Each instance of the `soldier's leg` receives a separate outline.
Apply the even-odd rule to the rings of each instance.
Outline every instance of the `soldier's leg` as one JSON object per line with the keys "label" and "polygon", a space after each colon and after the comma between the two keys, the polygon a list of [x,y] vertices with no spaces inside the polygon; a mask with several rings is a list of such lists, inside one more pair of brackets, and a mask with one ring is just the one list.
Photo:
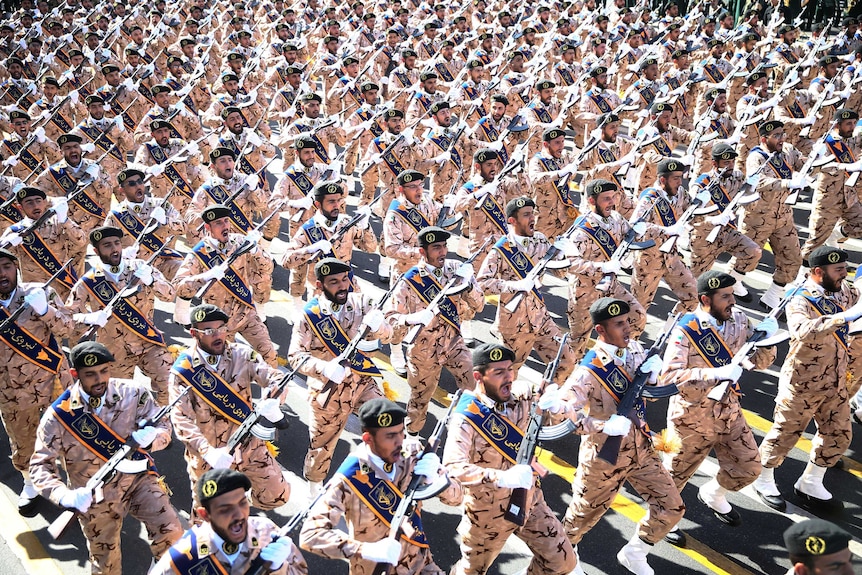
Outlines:
{"label": "soldier's leg", "polygon": [[661,257],[653,257],[653,255],[641,252],[636,255],[631,283],[631,293],[634,297],[644,308],[648,308],[652,303],[661,280],[666,271]]}
{"label": "soldier's leg", "polygon": [[16,470],[23,473],[28,471],[30,459],[34,451],[36,432],[44,406],[28,401],[15,401],[9,402],[4,399],[0,404],[0,415],[9,440],[12,463]]}
{"label": "soldier's leg", "polygon": [[[536,334],[528,331],[520,332],[516,329],[503,331],[501,328],[500,332],[504,345],[513,350],[516,359],[513,363],[514,377],[517,378],[518,371],[526,361],[532,351],[537,340]],[[528,321],[525,317],[522,321]]]}
{"label": "soldier's leg", "polygon": [[181,258],[159,258],[156,266],[162,273],[168,281],[172,280],[184,260]]}
{"label": "soldier's leg", "polygon": [[[563,335],[562,331],[550,316],[546,315],[544,320],[540,326],[536,326],[536,332],[537,336],[534,341],[533,347],[543,362],[548,363],[555,358],[560,346],[559,340]],[[568,340],[563,349],[560,363],[554,378],[554,382],[562,386],[577,365],[577,358]]]}
{"label": "soldier's leg", "polygon": [[577,545],[588,531],[593,528],[607,511],[626,478],[629,467],[634,461],[636,453],[630,438],[623,438],[616,465],[598,458],[596,446],[590,444],[588,448],[582,447],[579,453],[584,457],[580,459],[572,485],[573,497],[562,522],[571,545]]}
{"label": "soldier's leg", "polygon": [[275,509],[287,503],[290,495],[290,485],[284,476],[280,465],[269,451],[265,442],[254,437],[247,447],[240,452],[241,463],[236,468],[248,476],[252,484],[251,494],[253,504],[263,510]]}
{"label": "soldier's leg", "polygon": [[[762,255],[762,249],[750,238],[742,233],[738,229],[730,228],[726,228],[719,236],[721,243],[722,250],[732,254],[733,258],[731,269],[742,274],[746,273],[755,269]],[[694,274],[694,269],[692,269],[693,275],[697,276],[698,274]]]}
{"label": "soldier's leg", "polygon": [[[680,494],[669,473],[662,465],[658,455],[648,445],[644,450],[638,449],[638,465],[629,472],[627,479],[632,486],[649,506],[649,512],[638,524],[638,536],[647,543],[654,544],[661,540],[681,519],[685,510],[685,506]],[[644,444],[648,441],[644,437]]]}
{"label": "soldier's leg", "polygon": [[147,530],[152,554],[158,560],[182,535],[184,531],[176,512],[168,496],[154,477],[144,474],[139,477],[132,489],[127,492],[125,497],[129,499],[128,509],[129,514],[143,523]]}
{"label": "soldier's leg", "polygon": [[502,510],[502,502],[493,501],[488,503],[483,502],[478,505],[488,505],[488,508],[473,509],[464,514],[458,528],[458,532],[461,536],[461,558],[452,571],[454,575],[485,575],[503,548],[510,535],[514,532],[517,526],[511,522],[501,520]]}
{"label": "soldier's leg", "polygon": [[138,367],[144,374],[151,379],[151,387],[155,397],[156,401],[159,405],[167,405],[169,401],[168,394],[168,380],[171,367],[173,363],[173,358],[170,351],[166,347],[154,345],[146,345],[142,354],[139,359]]}
{"label": "soldier's leg", "polygon": [[[762,249],[774,228],[774,218],[768,217],[759,211],[752,209],[742,208],[743,214],[739,228],[740,232],[745,235],[757,246]],[[730,259],[730,267],[733,269],[740,269],[737,264],[736,257]],[[761,203],[758,200],[755,205]]]}
{"label": "soldier's leg", "polygon": [[289,289],[289,293],[293,298],[302,300],[304,297],[306,289],[305,281],[308,274],[308,264],[304,264],[291,269]]}
{"label": "soldier's leg", "polygon": [[802,250],[803,258],[806,259],[815,248],[824,244],[832,233],[844,210],[843,189],[832,186],[822,190],[820,186],[816,186],[813,193],[809,235]]}
{"label": "soldier's leg", "polygon": [[443,359],[443,366],[447,368],[453,376],[459,389],[472,390],[475,388],[475,380],[473,376],[472,352],[467,347],[462,338],[458,337],[452,342],[452,346]]}
{"label": "soldier's leg", "polygon": [[672,398],[668,411],[668,425],[669,431],[674,432],[680,437],[682,447],[679,453],[673,454],[669,460],[665,460],[665,466],[670,472],[676,486],[680,493],[688,481],[708,455],[717,439],[713,422],[711,417],[701,417],[697,414],[688,412],[686,408]]}
{"label": "soldier's leg", "polygon": [[100,503],[93,502],[87,512],[78,515],[79,523],[87,541],[92,575],[110,575],[121,573],[122,558],[120,546],[121,536],[120,526],[128,510],[129,501],[124,500],[117,494],[115,489],[110,489],[114,497],[107,497]]}
{"label": "soldier's leg", "polygon": [[408,383],[411,389],[411,393],[406,408],[408,413],[405,425],[408,433],[415,434],[419,433],[424,426],[427,413],[428,405],[438,384],[442,367],[435,349],[421,350],[414,344],[407,347],[407,359]]}
{"label": "soldier's leg", "polygon": [[692,274],[696,277],[708,270],[711,269],[718,255],[723,250],[718,247],[717,242],[712,244],[706,241],[706,235],[712,230],[707,230],[701,231],[703,227],[695,227],[690,234],[691,266]]}
{"label": "soldier's leg", "polygon": [[[376,169],[370,169],[365,175],[361,176],[361,185],[360,198],[363,206],[366,203],[371,201],[375,196],[377,187],[379,180],[379,175]],[[382,204],[383,198],[377,202]]]}
{"label": "soldier's leg", "polygon": [[266,326],[257,314],[255,310],[250,309],[244,312],[247,317],[238,330],[243,337],[252,347],[271,367],[277,368],[277,353]]}
{"label": "soldier's leg", "polygon": [[762,468],[759,454],[754,436],[743,416],[741,408],[733,406],[732,411],[722,415],[722,420],[726,426],[715,445],[714,449],[720,468],[716,478],[719,485],[730,491],[738,491],[755,481],[759,475]]}
{"label": "soldier's leg", "polygon": [[851,399],[855,398],[858,405],[860,399],[857,395],[862,387],[862,337],[856,336],[849,336],[848,343],[850,354],[847,372],[848,376],[847,380],[848,394]]}
{"label": "soldier's leg", "polygon": [[326,478],[330,468],[332,456],[352,409],[352,386],[344,385],[332,386],[331,391],[320,393],[310,389],[308,399],[311,409],[309,421],[309,448],[304,461],[304,476],[308,481],[321,482]]}
{"label": "soldier's leg", "polygon": [[785,217],[782,217],[769,239],[772,250],[775,257],[775,272],[773,276],[773,282],[779,285],[786,285],[795,279],[802,265],[802,254],[799,242],[797,230],[791,213]]}
{"label": "soldier's leg", "polygon": [[776,400],[773,416],[773,424],[762,441],[759,450],[762,466],[768,468],[775,468],[781,465],[790,451],[795,445],[798,439],[807,427],[813,416],[819,401],[807,394],[803,394],[793,391],[781,394]]}
{"label": "soldier's leg", "polygon": [[[570,332],[570,338],[571,346],[577,362],[584,356],[593,327],[588,311],[590,306],[600,295],[594,290],[588,291],[574,290],[570,287],[567,308],[567,315]],[[570,279],[570,285],[573,280]]]}
{"label": "soldier's leg", "polygon": [[692,273],[684,264],[681,258],[674,254],[665,255],[665,262],[666,270],[664,278],[668,285],[679,300],[679,305],[687,311],[693,311],[697,306],[696,280]]}
{"label": "soldier's leg", "polygon": [[812,441],[812,453],[809,459],[816,465],[822,467],[833,467],[841,458],[850,445],[852,436],[850,408],[848,391],[843,382],[839,382],[835,390],[830,390],[824,393],[825,397],[814,414],[814,419],[817,426],[817,432]]}
{"label": "soldier's leg", "polygon": [[537,501],[533,504],[524,526],[516,532],[517,536],[525,542],[533,554],[533,558],[527,570],[527,575],[565,575],[574,569],[577,561],[575,554],[560,521],[544,500],[541,490],[537,489],[536,494]]}

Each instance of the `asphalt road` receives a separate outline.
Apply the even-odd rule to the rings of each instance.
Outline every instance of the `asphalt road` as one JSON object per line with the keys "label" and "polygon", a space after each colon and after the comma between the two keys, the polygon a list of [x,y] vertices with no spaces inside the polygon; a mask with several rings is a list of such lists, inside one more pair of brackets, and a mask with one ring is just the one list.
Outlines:
{"label": "asphalt road", "polygon": [[[697,488],[716,472],[715,459],[709,458],[682,493],[688,509],[681,525],[689,539],[689,548],[681,550],[663,542],[656,545],[649,561],[658,574],[725,573],[745,575],[751,573],[784,574],[789,566],[782,548],[781,532],[792,523],[808,516],[792,493],[792,485],[805,466],[813,425],[785,463],[776,471],[776,480],[789,501],[787,513],[779,513],[762,505],[750,487],[728,498],[741,513],[744,525],[734,528],[723,525],[697,500]],[[36,518],[19,518],[14,505],[21,483],[20,476],[7,464],[0,471],[0,573],[88,574],[86,544],[78,526],[74,524],[60,542],[52,541],[45,528],[60,512],[49,503],[42,500]],[[626,487],[600,523],[581,541],[580,552],[586,574],[627,574],[616,562],[616,552],[623,546],[646,509],[637,494]],[[299,474],[308,443],[307,428],[308,412],[303,381],[299,381],[286,400],[298,415],[290,429],[278,438],[279,460],[294,484],[290,503],[270,515],[279,525],[306,506],[307,489]],[[862,546],[862,494],[859,487],[862,476],[862,444],[857,436],[846,455],[843,470],[830,470],[825,485],[846,504],[844,512],[833,519],[854,535],[852,548],[858,560]],[[552,472],[543,482],[544,494],[552,509],[562,517],[571,498],[571,481],[577,461],[578,437],[571,436],[544,446],[539,458]],[[786,353],[786,345],[779,350],[777,362],[766,372],[747,372],[741,381],[745,394],[742,403],[759,442],[768,429],[772,416],[778,371]],[[423,518],[437,564],[446,571],[459,557],[457,528],[462,512],[433,500],[426,502]],[[277,266],[274,276],[273,301],[267,305],[268,325],[281,357],[285,355],[292,332],[287,320],[293,308],[286,293],[287,271]],[[191,504],[190,488],[179,442],[154,457],[173,492],[172,500],[177,509],[186,514]],[[151,559],[139,522],[128,517],[122,526],[123,573],[145,574]],[[513,536],[489,573],[512,575],[527,567],[530,555],[525,545]],[[657,295],[643,343],[647,346],[662,326],[675,300],[664,285]],[[364,291],[379,292],[383,286],[376,281],[377,257],[357,252],[353,260]],[[548,307],[557,321],[565,327],[565,286],[560,280],[547,279]],[[187,345],[189,335],[170,322],[172,304],[157,303],[157,320],[174,344]],[[444,391],[455,392],[453,378],[445,371],[423,436],[428,434],[445,410]],[[347,564],[306,554],[311,574],[347,574]],[[334,458],[337,464],[359,440],[358,422],[352,417]],[[474,334],[481,340],[490,340],[495,307],[488,305],[474,323]],[[749,281],[759,295],[768,286],[771,255],[767,253],[758,270],[751,274]],[[648,404],[648,422],[656,432],[665,427],[666,400]],[[385,377],[404,403],[408,395],[407,383],[390,371]],[[527,380],[538,380],[545,366],[533,358],[520,373]],[[808,207],[805,196],[797,208],[797,218],[803,238],[807,233]],[[844,246],[852,252],[851,262],[862,261],[862,243],[852,240]],[[9,458],[9,448],[6,440],[0,441],[0,457]],[[754,299],[749,308],[754,319],[763,317]],[[388,347],[375,356],[387,368]],[[371,223],[379,233],[380,220]],[[273,252],[284,248],[276,241]],[[351,197],[348,202],[355,206],[357,198]]]}

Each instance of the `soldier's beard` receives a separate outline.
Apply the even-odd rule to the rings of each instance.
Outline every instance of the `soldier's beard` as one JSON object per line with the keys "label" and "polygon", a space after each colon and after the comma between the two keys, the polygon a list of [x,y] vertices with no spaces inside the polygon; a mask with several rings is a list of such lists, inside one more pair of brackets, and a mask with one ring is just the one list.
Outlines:
{"label": "soldier's beard", "polygon": [[334,294],[323,288],[323,292],[325,296],[329,301],[338,305],[342,305],[345,304],[348,298],[349,292],[348,290],[340,290],[334,293]]}

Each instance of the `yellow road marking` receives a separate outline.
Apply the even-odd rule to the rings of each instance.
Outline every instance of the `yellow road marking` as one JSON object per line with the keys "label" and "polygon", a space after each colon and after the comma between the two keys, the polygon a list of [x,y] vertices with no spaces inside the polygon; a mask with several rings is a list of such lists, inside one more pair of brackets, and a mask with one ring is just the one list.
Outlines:
{"label": "yellow road marking", "polygon": [[[687,535],[687,548],[678,548],[678,550],[715,573],[721,575],[754,575],[754,573],[739,565],[723,555],[691,537]],[[547,450],[540,448],[536,451],[537,460],[550,472],[562,478],[571,483],[574,477],[576,468]],[[639,522],[646,514],[645,510],[634,501],[618,493],[612,505],[613,509],[635,523]]]}
{"label": "yellow road marking", "polygon": [[[0,495],[0,515],[4,518],[0,525],[0,535],[21,563],[27,573],[38,573],[42,575],[62,575],[63,571],[57,563],[48,553],[24,519],[18,514],[17,507],[12,505],[12,501],[6,495]],[[41,501],[39,505],[49,505],[48,501]]]}

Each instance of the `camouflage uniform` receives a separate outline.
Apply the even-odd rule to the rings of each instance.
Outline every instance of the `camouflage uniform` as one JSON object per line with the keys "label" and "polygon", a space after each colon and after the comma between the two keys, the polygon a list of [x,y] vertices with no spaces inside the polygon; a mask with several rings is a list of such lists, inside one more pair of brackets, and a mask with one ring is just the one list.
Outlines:
{"label": "camouflage uniform", "polygon": [[[185,162],[171,164],[185,182],[182,188],[175,190],[170,199],[171,203],[180,214],[185,214],[195,192],[204,182],[207,176],[207,171],[201,167],[199,156],[190,154]],[[152,139],[141,144],[136,151],[134,162],[140,165],[149,167],[158,164],[149,149],[160,148],[166,158],[178,153],[186,144],[183,140],[174,138],[169,140],[167,147],[161,147]],[[169,190],[173,187],[173,183],[166,174],[162,173],[161,175],[149,178],[148,184],[153,195],[160,198],[165,197]]]}
{"label": "camouflage uniform", "polygon": [[[82,159],[78,167],[70,167],[64,159],[53,165],[38,177],[34,186],[44,190],[48,196],[66,196],[66,191],[55,181],[55,176],[59,177],[59,170],[64,169],[66,174],[77,181],[88,178],[85,172],[93,166],[100,170],[94,182],[84,190],[104,212],[110,207],[114,184],[115,180],[111,180],[109,175],[90,160]],[[73,220],[84,230],[90,230],[103,224],[105,212],[100,216],[89,213],[72,200],[70,204],[69,217]]]}
{"label": "camouflage uniform", "polygon": [[[398,274],[393,274],[392,281],[415,265],[416,265],[420,258],[418,239],[418,232],[424,225],[411,225],[390,206],[383,223],[383,243],[382,250],[384,255],[395,260],[395,270]],[[395,199],[406,209],[414,209],[423,215],[428,224],[434,225],[437,220],[442,205],[430,198],[427,194],[423,194],[421,202],[415,205],[406,200],[403,196],[399,196]]]}
{"label": "camouflage uniform", "polygon": [[[483,185],[488,184],[479,174],[475,174],[458,192],[453,210],[453,214],[464,213],[470,213],[469,246],[469,251],[471,255],[475,254],[486,240],[491,237],[491,242],[486,246],[482,255],[475,258],[473,264],[474,268],[477,272],[484,257],[490,250],[494,242],[505,234],[506,230],[500,228],[484,209],[476,209],[478,201],[473,194],[479,190]],[[500,214],[505,221],[505,207],[509,200],[522,195],[516,179],[511,177],[505,177],[483,203],[487,206],[496,202]]]}
{"label": "camouflage uniform", "polygon": [[562,179],[558,174],[550,176],[546,173],[558,171],[570,163],[574,159],[571,154],[564,152],[559,159],[549,155],[544,149],[529,160],[528,167],[528,177],[534,191],[533,196],[536,203],[536,231],[540,232],[549,238],[555,238],[565,232],[570,226],[578,215],[577,203],[571,199],[571,193],[569,187],[559,192],[557,188]]}

